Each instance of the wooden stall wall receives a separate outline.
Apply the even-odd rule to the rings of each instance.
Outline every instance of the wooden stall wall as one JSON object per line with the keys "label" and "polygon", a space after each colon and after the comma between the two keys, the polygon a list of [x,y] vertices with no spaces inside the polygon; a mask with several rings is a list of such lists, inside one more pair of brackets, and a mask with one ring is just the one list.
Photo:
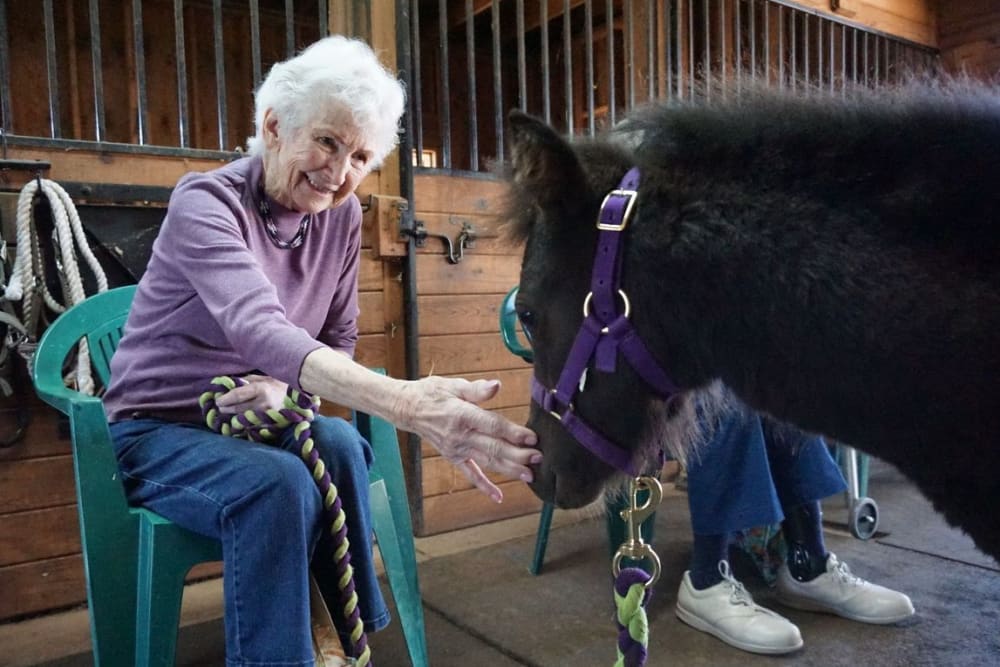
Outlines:
{"label": "wooden stall wall", "polygon": [[[445,243],[439,239],[429,237],[416,254],[419,320],[419,374],[501,379],[503,389],[485,406],[520,424],[527,420],[531,367],[505,349],[499,334],[499,306],[506,293],[517,283],[520,269],[520,249],[499,238],[497,207],[504,185],[488,177],[458,177],[424,172],[415,176],[414,193],[415,218],[429,228],[456,238],[464,225],[473,225],[478,238],[459,263],[449,263],[444,256]],[[426,442],[421,453],[422,534],[432,534],[536,511],[541,505],[523,482],[492,476],[504,493],[504,502],[496,505],[479,492]]]}
{"label": "wooden stall wall", "polygon": [[1000,82],[1000,4],[995,0],[968,0],[964,2],[940,2],[939,33],[939,44],[945,66],[952,72],[965,72],[975,77]]}

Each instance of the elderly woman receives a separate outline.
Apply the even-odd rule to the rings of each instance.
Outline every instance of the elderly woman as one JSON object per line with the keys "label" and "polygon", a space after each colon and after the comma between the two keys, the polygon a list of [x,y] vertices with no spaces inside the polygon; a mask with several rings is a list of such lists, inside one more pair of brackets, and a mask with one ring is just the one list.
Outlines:
{"label": "elderly woman", "polygon": [[[483,492],[499,503],[501,494],[479,466],[516,478],[531,480],[530,466],[540,460],[533,433],[475,405],[495,395],[500,383],[430,377],[411,382],[377,375],[351,360],[357,338],[357,282],[361,236],[361,208],[353,191],[395,146],[405,98],[402,87],[362,42],[330,36],[296,57],[274,66],[256,94],[256,136],[248,141],[249,156],[210,172],[185,175],[175,189],[115,357],[105,405],[130,502],[149,508],[194,531],[222,540],[227,665],[312,665],[308,578],[311,563],[324,597],[331,603],[339,598],[329,555],[320,556],[324,524],[322,499],[288,432],[273,446],[247,443],[209,431],[199,413],[198,396],[215,375],[243,376],[249,381],[218,398],[218,407],[231,412],[279,407],[289,386],[384,418],[432,443]],[[362,619],[368,632],[385,627],[389,618],[371,562],[367,472],[371,449],[345,421],[320,416],[313,425],[313,438],[344,503]]]}

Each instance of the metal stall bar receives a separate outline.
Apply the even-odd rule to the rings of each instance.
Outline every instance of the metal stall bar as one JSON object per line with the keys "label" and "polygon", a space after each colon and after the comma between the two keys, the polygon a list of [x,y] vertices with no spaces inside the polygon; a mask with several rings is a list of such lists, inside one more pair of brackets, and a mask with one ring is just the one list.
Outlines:
{"label": "metal stall bar", "polygon": [[777,21],[778,33],[778,41],[779,83],[779,89],[784,89],[786,81],[786,76],[785,29],[784,7],[779,4]]}
{"label": "metal stall bar", "polygon": [[797,81],[799,74],[798,51],[798,13],[792,9],[789,16],[790,34],[789,33],[790,56],[790,78],[789,82],[793,91],[797,89]]}
{"label": "metal stall bar", "polygon": [[615,49],[614,28],[614,4],[613,0],[607,0],[606,5],[606,19],[608,63],[608,114],[609,121],[612,126],[616,124],[616,114],[617,110],[615,72],[615,62],[614,53]]}
{"label": "metal stall bar", "polygon": [[148,144],[147,112],[148,104],[144,44],[144,26],[141,0],[132,0],[133,38],[133,46],[136,77],[137,109],[137,138],[140,145]]}
{"label": "metal stall bar", "polygon": [[[251,42],[251,52],[253,76],[253,85],[255,91],[262,80],[261,44],[260,35],[260,21],[259,0],[249,0]],[[325,6],[325,2],[320,0],[320,4]]]}
{"label": "metal stall bar", "polygon": [[178,112],[178,120],[180,147],[185,148],[190,146],[190,132],[188,110],[187,80],[183,8],[183,0],[174,0],[175,49],[176,55]]}
{"label": "metal stall bar", "polygon": [[636,100],[635,95],[635,49],[633,27],[633,8],[630,0],[624,0],[623,6],[625,34],[623,39],[625,68],[625,87],[626,109],[630,110],[635,107]]}
{"label": "metal stall bar", "polygon": [[836,72],[835,62],[836,64],[836,49],[835,30],[836,24],[830,20],[829,25],[829,35],[828,39],[829,43],[829,52],[828,56],[829,64],[829,90],[832,94],[835,90]]}
{"label": "metal stall bar", "polygon": [[704,79],[704,90],[706,102],[711,100],[711,82],[710,78],[711,66],[711,33],[710,10],[710,0],[703,0],[704,26],[704,31],[703,35],[704,43],[703,70],[702,75]]}
{"label": "metal stall bar", "polygon": [[[7,28],[7,14],[6,0],[0,0],[0,89],[6,93],[11,90],[9,43],[9,36]],[[14,130],[9,94],[2,94],[0,98],[0,131]],[[5,143],[2,158],[6,157]]]}
{"label": "metal stall bar", "polygon": [[[653,0],[647,0],[646,6],[647,26],[646,44],[647,46],[647,100],[652,100],[656,98],[657,66],[656,58],[657,50],[654,45],[657,44],[657,34],[656,29],[659,24],[657,20],[658,16],[654,5]],[[592,50],[592,42],[588,39],[588,45]]]}
{"label": "metal stall bar", "polygon": [[572,35],[571,31],[570,0],[563,0],[563,48],[565,111],[566,132],[567,136],[572,136],[574,131],[573,107],[572,66]]}
{"label": "metal stall bar", "polygon": [[734,39],[735,59],[735,70],[737,90],[738,94],[742,89],[743,64],[742,15],[741,8],[742,4],[739,0],[734,3],[734,13],[735,35]]}
{"label": "metal stall bar", "polygon": [[[539,2],[539,11],[541,42],[541,52],[542,60],[541,67],[542,79],[543,111],[544,119],[547,124],[551,124],[551,106],[549,60],[550,62],[549,51],[548,18],[547,2]],[[609,6],[612,0],[608,0]]]}
{"label": "metal stall bar", "polygon": [[441,147],[441,166],[445,169],[450,169],[452,165],[451,133],[450,65],[449,61],[447,0],[438,0],[438,47],[440,83],[439,90],[439,128]]}
{"label": "metal stall bar", "polygon": [[718,20],[717,20],[719,31],[719,69],[721,77],[723,98],[725,99],[728,85],[727,76],[727,59],[728,55],[727,48],[727,26],[725,6],[727,0],[718,0]]}
{"label": "metal stall bar", "polygon": [[500,0],[492,0],[491,7],[491,19],[493,63],[494,109],[494,119],[496,139],[496,155],[498,160],[502,162],[504,158],[504,126],[503,119],[504,115],[502,81],[502,59],[500,33],[501,29],[500,14]]}
{"label": "metal stall bar", "polygon": [[318,22],[319,37],[322,38],[329,36],[329,20],[327,0],[317,0]]}
{"label": "metal stall bar", "polygon": [[585,16],[585,22],[584,26],[585,32],[586,54],[586,97],[588,121],[588,135],[592,137],[596,134],[594,83],[593,24],[593,14],[591,0],[585,0],[584,10]]}
{"label": "metal stall bar", "polygon": [[46,54],[50,133],[51,138],[58,138],[62,136],[60,124],[60,104],[59,100],[58,71],[56,59],[54,16],[52,0],[44,0],[43,7]]}
{"label": "metal stall bar", "polygon": [[[409,50],[410,58],[404,62],[409,62],[411,67],[410,80],[410,86],[412,105],[412,117],[415,124],[412,130],[413,139],[412,146],[416,156],[417,164],[421,164],[423,153],[423,123],[421,61],[420,57],[421,47],[420,37],[419,0],[410,0],[410,8],[411,20],[409,24],[410,30]],[[404,156],[402,163],[413,158]]]}
{"label": "metal stall bar", "polygon": [[467,64],[467,81],[469,109],[469,122],[467,123],[469,136],[470,170],[479,171],[479,157],[477,120],[477,91],[475,35],[474,25],[473,0],[465,0],[465,21]]}
{"label": "metal stall bar", "polygon": [[95,125],[95,140],[99,142],[104,141],[106,137],[106,125],[104,101],[102,57],[99,6],[98,0],[89,0],[89,18],[91,57],[93,74],[93,82]]}
{"label": "metal stall bar", "polygon": [[688,49],[688,80],[689,98],[693,98],[695,94],[695,46],[694,42],[695,30],[694,5],[695,0],[688,0],[687,4],[688,26],[688,33],[687,37]]}
{"label": "metal stall bar", "polygon": [[[665,94],[668,99],[674,97],[674,84],[675,50],[679,42],[679,24],[674,14],[674,8],[672,0],[664,0],[663,11],[665,26],[665,35],[666,41],[664,45],[665,57],[665,73],[666,77],[665,84]],[[679,62],[679,54],[677,54],[678,58],[677,62]]]}
{"label": "metal stall bar", "polygon": [[[763,6],[764,12],[763,20],[764,24],[764,81],[770,83],[771,79],[771,6],[765,2]],[[754,66],[749,77],[757,81],[757,0],[750,0],[750,53],[750,59]]]}
{"label": "metal stall bar", "polygon": [[[521,111],[527,111],[527,93],[526,56],[525,31],[524,8],[524,0],[517,0],[515,9],[516,15],[517,40],[518,86],[518,106]],[[471,114],[470,118],[476,117]]]}
{"label": "metal stall bar", "polygon": [[803,26],[802,44],[804,53],[803,56],[803,70],[804,76],[802,76],[807,92],[811,82],[811,39],[810,32],[811,16],[808,14],[800,14]]}
{"label": "metal stall bar", "polygon": [[295,53],[294,12],[294,0],[285,0],[284,6],[285,10],[285,31],[286,57],[289,58],[293,57]]}
{"label": "metal stall bar", "polygon": [[224,51],[222,0],[213,0],[213,33],[214,47],[217,108],[217,123],[218,145],[219,150],[225,150],[228,135],[227,118],[226,85]]}

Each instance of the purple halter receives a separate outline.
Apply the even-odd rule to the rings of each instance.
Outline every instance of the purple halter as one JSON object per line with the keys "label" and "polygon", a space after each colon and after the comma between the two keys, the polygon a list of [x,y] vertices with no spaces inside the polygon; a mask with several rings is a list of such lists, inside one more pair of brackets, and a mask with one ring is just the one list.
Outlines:
{"label": "purple halter", "polygon": [[[680,391],[655,360],[639,337],[629,319],[631,305],[626,295],[619,287],[621,271],[621,234],[627,226],[635,203],[640,175],[639,169],[634,167],[625,174],[618,188],[608,193],[602,204],[597,224],[599,234],[590,290],[583,303],[584,318],[555,388],[548,389],[533,375],[531,383],[531,397],[537,404],[561,422],[563,426],[579,443],[604,462],[634,477],[640,475],[639,462],[635,461],[632,452],[613,442],[574,414],[573,399],[578,391],[582,391],[589,363],[593,358],[595,369],[604,372],[614,372],[619,350],[631,366],[659,397],[667,398]],[[625,309],[619,314],[619,297]]]}

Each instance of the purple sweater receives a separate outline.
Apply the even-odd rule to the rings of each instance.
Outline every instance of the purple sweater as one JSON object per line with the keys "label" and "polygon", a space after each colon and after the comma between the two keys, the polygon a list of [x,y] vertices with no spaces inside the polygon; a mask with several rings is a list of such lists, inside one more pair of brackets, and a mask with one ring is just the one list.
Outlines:
{"label": "purple sweater", "polygon": [[[110,422],[128,419],[136,413],[179,421],[201,421],[197,398],[215,375],[240,375],[255,370],[297,387],[304,358],[323,344],[352,355],[357,339],[357,283],[361,237],[361,209],[354,195],[338,207],[313,216],[304,244],[293,250],[280,249],[271,242],[256,209],[263,162],[257,157],[241,159],[207,173],[191,173],[181,179],[172,194],[165,220],[154,243],[150,262],[140,282],[120,343],[111,365],[111,381],[103,401]],[[297,232],[302,215],[267,199],[281,239],[290,239]]]}

